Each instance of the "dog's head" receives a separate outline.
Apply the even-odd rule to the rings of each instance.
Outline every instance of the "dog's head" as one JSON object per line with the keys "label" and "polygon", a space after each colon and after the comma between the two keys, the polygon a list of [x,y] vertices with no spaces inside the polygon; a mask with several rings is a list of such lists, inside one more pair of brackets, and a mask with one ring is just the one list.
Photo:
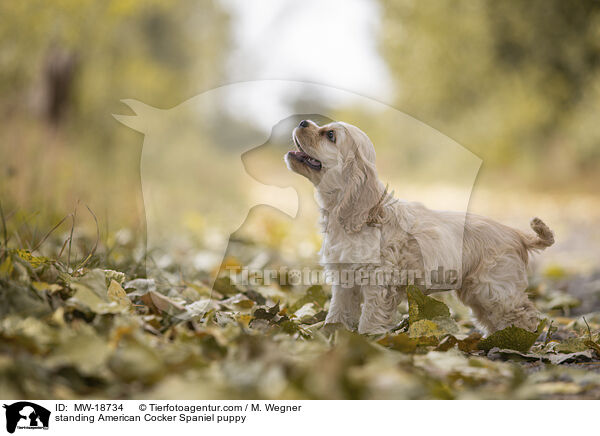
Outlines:
{"label": "dog's head", "polygon": [[286,154],[285,159],[289,169],[308,178],[321,193],[337,193],[337,203],[331,211],[348,232],[358,232],[366,222],[370,210],[378,201],[381,194],[380,183],[377,177],[375,165],[375,151],[373,145],[367,135],[357,127],[341,122],[334,122],[321,127],[309,120],[303,120],[293,131],[292,137],[297,149]]}

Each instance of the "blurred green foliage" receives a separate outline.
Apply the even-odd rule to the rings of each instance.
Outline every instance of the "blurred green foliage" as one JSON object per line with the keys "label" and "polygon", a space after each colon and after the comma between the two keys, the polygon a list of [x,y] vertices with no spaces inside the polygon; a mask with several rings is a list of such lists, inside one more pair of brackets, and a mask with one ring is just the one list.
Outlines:
{"label": "blurred green foliage", "polygon": [[[30,2],[3,2],[0,6],[0,125],[0,198],[10,224],[48,229],[73,209],[79,199],[97,214],[103,232],[128,227],[143,231],[144,219],[139,169],[142,140],[140,134],[118,124],[110,114],[130,112],[118,100],[130,97],[156,107],[172,107],[225,81],[225,61],[232,48],[232,27],[224,2],[185,0],[174,5],[154,0],[145,2],[136,0],[99,2],[66,0],[49,3],[35,0]],[[449,136],[484,159],[481,184],[499,190],[504,185],[491,183],[488,177],[526,189],[571,190],[597,187],[600,176],[600,129],[596,120],[600,102],[600,3],[590,0],[569,4],[557,0],[543,1],[473,2],[463,1],[419,2],[382,0],[381,24],[376,35],[395,86],[395,106]],[[405,130],[399,139],[385,114],[368,114],[364,107],[336,108],[336,118],[355,122],[371,134],[381,158],[381,169],[408,177],[415,186],[434,180],[439,166],[427,173],[422,162],[432,160],[448,167],[445,157],[430,158]],[[220,183],[210,202],[232,203],[237,185]],[[212,139],[231,134],[232,129],[215,126]],[[286,172],[277,149],[272,162]],[[229,161],[215,161],[210,169],[215,173]],[[95,231],[94,221],[84,214],[81,218]],[[241,187],[238,196],[251,196]],[[264,226],[273,229],[278,226],[269,221]],[[192,222],[198,228],[204,216]],[[236,126],[244,134],[252,129]],[[423,175],[417,179],[410,171]]]}
{"label": "blurred green foliage", "polygon": [[600,2],[593,0],[566,2],[559,0],[508,1],[502,2],[487,1],[473,2],[469,0],[428,2],[382,0],[381,50],[391,70],[396,89],[396,106],[453,138],[483,158],[486,170],[495,170],[506,179],[506,169],[515,180],[524,179],[539,187],[560,186],[572,188],[584,181],[597,187],[600,164],[600,127],[597,118],[600,108]]}
{"label": "blurred green foliage", "polygon": [[[38,212],[49,221],[58,220],[72,209],[77,199],[90,205],[106,227],[144,227],[139,178],[140,134],[118,125],[110,114],[129,112],[118,100],[131,97],[157,107],[171,107],[223,82],[225,61],[232,45],[230,19],[224,5],[217,1],[165,3],[154,0],[146,2],[136,0],[99,2],[64,0],[56,2],[3,2],[0,6],[0,94],[0,198],[9,214],[18,209]],[[419,2],[382,0],[382,21],[376,36],[395,85],[395,106],[448,135],[483,158],[486,177],[491,174],[511,183],[529,182],[532,189],[597,187],[600,162],[600,129],[596,120],[600,104],[600,3],[590,0],[569,4],[557,0],[545,1],[473,2],[463,1]],[[361,120],[360,126],[374,135],[374,140],[382,154],[396,145],[395,135],[385,131],[388,120],[363,114],[361,107],[337,108],[340,119]],[[412,166],[409,154],[401,165]],[[412,139],[402,138],[407,148]]]}
{"label": "blurred green foliage", "polygon": [[63,215],[72,209],[76,199],[89,204],[105,223],[110,211],[111,221],[122,225],[139,226],[143,215],[140,211],[139,158],[141,141],[138,134],[116,123],[110,114],[127,112],[119,99],[136,98],[158,107],[173,106],[219,82],[222,72],[221,67],[229,40],[227,15],[217,1],[185,1],[174,4],[158,1],[118,0],[102,2],[62,0],[55,2],[1,2],[0,7],[0,92],[2,96],[0,103],[0,196],[7,210],[21,209],[37,211],[45,215]]}
{"label": "blurred green foliage", "polygon": [[43,74],[58,52],[65,51],[75,58],[76,70],[71,101],[73,109],[70,115],[75,122],[98,123],[103,117],[112,123],[106,109],[116,109],[120,98],[131,96],[157,106],[173,106],[218,80],[221,74],[220,63],[228,41],[227,17],[216,1],[205,1],[200,4],[192,1],[178,2],[176,7],[166,2],[130,0],[126,1],[86,2],[64,0],[57,2],[3,2],[0,9],[4,25],[0,28],[1,54],[0,90],[3,94],[3,106],[23,104],[36,81],[48,79]]}

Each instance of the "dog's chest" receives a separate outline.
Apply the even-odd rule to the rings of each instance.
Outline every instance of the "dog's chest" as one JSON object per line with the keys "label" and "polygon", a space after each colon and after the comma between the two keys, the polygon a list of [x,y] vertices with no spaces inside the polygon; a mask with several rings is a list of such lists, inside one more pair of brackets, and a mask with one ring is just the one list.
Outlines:
{"label": "dog's chest", "polygon": [[346,264],[350,263],[357,264],[377,264],[381,263],[381,231],[379,227],[364,226],[360,232],[349,234],[339,225],[331,225],[331,222],[324,234],[323,244],[320,252],[321,262],[324,265]]}

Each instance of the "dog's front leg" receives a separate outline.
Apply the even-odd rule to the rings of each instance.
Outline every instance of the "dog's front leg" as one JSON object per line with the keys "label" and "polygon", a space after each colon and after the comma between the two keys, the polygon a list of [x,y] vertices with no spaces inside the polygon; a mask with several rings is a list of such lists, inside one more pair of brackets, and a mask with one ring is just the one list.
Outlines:
{"label": "dog's front leg", "polygon": [[360,287],[343,287],[339,285],[332,285],[332,297],[329,308],[328,314],[325,321],[325,325],[341,324],[346,328],[350,330],[356,330],[359,320],[361,312],[360,311],[361,296]]}
{"label": "dog's front leg", "polygon": [[397,309],[401,296],[399,292],[394,288],[388,288],[383,286],[370,285],[362,287],[363,300],[362,311],[359,322],[358,331],[361,334],[373,334],[389,332],[397,323]]}

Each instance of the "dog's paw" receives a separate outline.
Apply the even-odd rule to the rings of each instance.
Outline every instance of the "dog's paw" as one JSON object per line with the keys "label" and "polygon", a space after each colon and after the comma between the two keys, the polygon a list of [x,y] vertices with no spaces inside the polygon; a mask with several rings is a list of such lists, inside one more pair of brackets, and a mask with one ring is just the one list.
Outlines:
{"label": "dog's paw", "polygon": [[344,329],[346,328],[344,324],[340,322],[327,322],[323,325],[322,330],[325,335],[330,336],[334,334],[337,330]]}
{"label": "dog's paw", "polygon": [[361,324],[358,328],[358,333],[362,335],[372,336],[376,335],[380,335],[389,333],[395,326],[391,325],[369,325]]}

